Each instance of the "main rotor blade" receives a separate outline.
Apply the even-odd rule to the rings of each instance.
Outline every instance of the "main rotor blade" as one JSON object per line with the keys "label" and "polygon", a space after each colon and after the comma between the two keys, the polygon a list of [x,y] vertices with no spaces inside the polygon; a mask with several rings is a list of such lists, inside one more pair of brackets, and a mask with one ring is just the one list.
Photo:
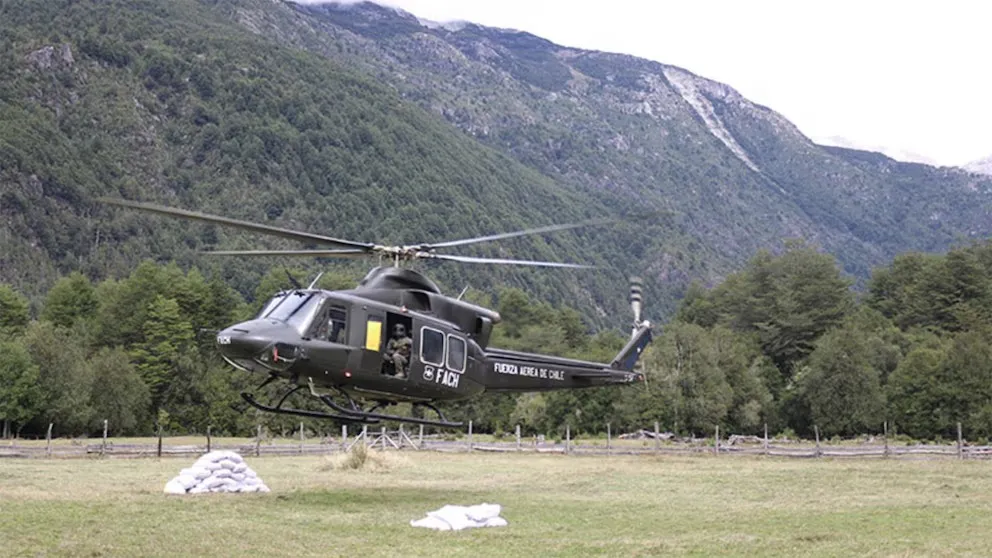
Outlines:
{"label": "main rotor blade", "polygon": [[608,224],[619,221],[619,219],[598,219],[575,223],[553,225],[537,228],[497,234],[480,237],[420,245],[421,250],[432,250],[438,248],[445,248],[472,244],[528,235],[538,234],[565,230],[587,226],[592,226]]}
{"label": "main rotor blade", "polygon": [[96,199],[103,203],[192,220],[239,228],[244,230],[306,242],[338,245],[361,250],[370,250],[374,245],[370,243],[362,243],[309,233],[265,225],[192,211],[178,209],[160,205],[119,199],[103,198]]}
{"label": "main rotor blade", "polygon": [[297,256],[322,257],[361,258],[370,255],[363,250],[351,249],[341,249],[339,250],[244,250],[222,251],[208,251],[200,253],[207,255],[232,256]]}
{"label": "main rotor blade", "polygon": [[596,267],[588,265],[539,261],[518,260],[487,258],[441,254],[425,253],[421,253],[420,257],[428,259],[436,259],[467,263],[477,263],[507,265],[513,265],[562,268],[583,269],[590,269]]}

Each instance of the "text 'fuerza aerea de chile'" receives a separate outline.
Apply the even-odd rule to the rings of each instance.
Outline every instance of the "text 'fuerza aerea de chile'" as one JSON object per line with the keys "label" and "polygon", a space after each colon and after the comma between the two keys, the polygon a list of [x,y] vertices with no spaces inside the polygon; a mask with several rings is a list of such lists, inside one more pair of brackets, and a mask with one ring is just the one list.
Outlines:
{"label": "text 'fuerza aerea de chile'", "polygon": [[560,381],[565,379],[563,370],[546,368],[526,365],[520,365],[496,362],[494,365],[495,372],[502,374],[522,376]]}

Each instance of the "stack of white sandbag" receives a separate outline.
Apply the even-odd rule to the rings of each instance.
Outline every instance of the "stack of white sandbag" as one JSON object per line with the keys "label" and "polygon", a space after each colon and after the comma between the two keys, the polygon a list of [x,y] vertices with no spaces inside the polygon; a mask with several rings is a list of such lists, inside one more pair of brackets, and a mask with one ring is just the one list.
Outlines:
{"label": "stack of white sandbag", "polygon": [[269,492],[268,488],[257,475],[244,461],[240,455],[232,451],[212,451],[202,456],[189,468],[183,469],[178,476],[166,483],[164,491],[168,494],[194,494],[212,492],[234,493]]}
{"label": "stack of white sandbag", "polygon": [[444,531],[451,530],[459,530],[476,527],[499,527],[508,525],[506,520],[499,516],[501,509],[501,505],[484,503],[479,505],[469,506],[446,505],[436,511],[428,512],[425,518],[410,521],[411,526],[420,527]]}

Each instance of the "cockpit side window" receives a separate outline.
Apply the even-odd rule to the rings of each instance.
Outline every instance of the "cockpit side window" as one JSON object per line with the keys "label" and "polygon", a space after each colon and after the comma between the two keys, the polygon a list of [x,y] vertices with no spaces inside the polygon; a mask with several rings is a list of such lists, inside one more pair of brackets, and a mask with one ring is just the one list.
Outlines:
{"label": "cockpit side window", "polygon": [[347,312],[345,307],[328,301],[320,312],[311,328],[311,336],[315,339],[335,343],[343,343],[347,341]]}

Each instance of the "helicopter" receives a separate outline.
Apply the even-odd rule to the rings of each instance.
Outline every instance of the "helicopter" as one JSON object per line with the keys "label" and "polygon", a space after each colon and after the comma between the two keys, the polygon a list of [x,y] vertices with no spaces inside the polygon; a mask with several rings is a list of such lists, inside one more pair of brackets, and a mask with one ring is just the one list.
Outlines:
{"label": "helicopter", "polygon": [[[373,267],[353,289],[332,291],[316,288],[320,275],[305,288],[290,275],[294,288],[276,293],[253,319],[216,331],[216,347],[224,361],[237,370],[265,376],[257,391],[274,382],[285,383],[285,392],[274,402],[260,402],[251,391],[240,395],[251,406],[265,412],[333,420],[344,423],[373,424],[386,421],[458,428],[462,423],[446,419],[436,403],[470,398],[486,392],[533,392],[643,383],[644,375],[634,369],[640,356],[652,339],[652,323],[641,319],[643,293],[640,279],[631,278],[630,301],[634,319],[630,339],[610,363],[600,363],[489,347],[493,327],[501,321],[500,313],[460,299],[444,295],[436,283],[420,272],[400,266],[405,261],[430,260],[575,269],[592,268],[583,264],[473,257],[436,252],[440,249],[609,223],[606,219],[556,225],[440,243],[390,246],[352,241],[149,203],[110,198],[97,199],[105,204],[218,225],[335,248],[295,250],[245,250],[204,252],[224,256],[298,256],[348,258],[387,257],[394,265]],[[328,412],[285,406],[291,396],[301,391],[326,405]],[[387,408],[398,403],[411,403],[413,417],[388,413]],[[433,411],[437,418],[425,418],[423,410]]]}

